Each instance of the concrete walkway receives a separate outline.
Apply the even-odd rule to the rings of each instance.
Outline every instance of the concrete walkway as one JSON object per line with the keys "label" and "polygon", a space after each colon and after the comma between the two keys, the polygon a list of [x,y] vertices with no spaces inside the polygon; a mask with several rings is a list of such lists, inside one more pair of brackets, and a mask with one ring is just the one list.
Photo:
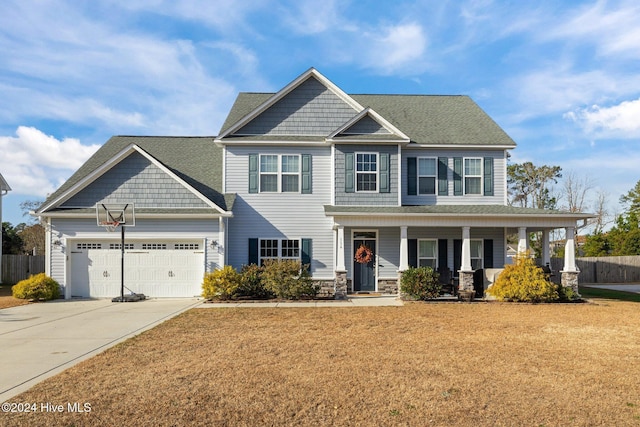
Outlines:
{"label": "concrete walkway", "polygon": [[152,299],[144,301],[131,303],[113,303],[109,300],[77,300],[67,301],[61,300],[44,303],[32,304],[0,310],[0,356],[2,363],[0,370],[0,402],[5,402],[41,381],[62,371],[158,324],[188,309],[201,304],[202,300],[190,299]]}

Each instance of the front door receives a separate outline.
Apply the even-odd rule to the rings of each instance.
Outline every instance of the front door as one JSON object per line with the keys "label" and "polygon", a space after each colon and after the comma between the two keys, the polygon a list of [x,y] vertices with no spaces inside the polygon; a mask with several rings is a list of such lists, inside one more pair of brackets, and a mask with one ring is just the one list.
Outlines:
{"label": "front door", "polygon": [[[375,268],[376,250],[375,232],[366,232],[364,233],[355,233],[353,242],[354,255],[353,282],[355,292],[362,291],[368,291],[373,292],[376,288]],[[368,248],[371,258],[367,263],[356,262],[356,254],[361,247]]]}

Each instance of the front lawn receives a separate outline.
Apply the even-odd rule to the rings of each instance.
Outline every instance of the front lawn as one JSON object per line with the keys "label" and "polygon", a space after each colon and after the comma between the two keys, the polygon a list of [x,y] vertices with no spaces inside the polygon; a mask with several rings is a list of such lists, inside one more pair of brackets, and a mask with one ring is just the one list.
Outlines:
{"label": "front lawn", "polygon": [[12,295],[11,286],[7,285],[0,285],[0,309],[29,304],[29,301],[15,298]]}
{"label": "front lawn", "polygon": [[640,425],[640,312],[638,304],[606,300],[597,303],[540,305],[495,303],[410,303],[403,307],[323,308],[253,308],[193,309],[33,387],[10,402],[38,402],[91,404],[89,413],[12,413],[5,418],[8,425],[103,425],[320,426],[329,425],[396,426],[539,426]]}

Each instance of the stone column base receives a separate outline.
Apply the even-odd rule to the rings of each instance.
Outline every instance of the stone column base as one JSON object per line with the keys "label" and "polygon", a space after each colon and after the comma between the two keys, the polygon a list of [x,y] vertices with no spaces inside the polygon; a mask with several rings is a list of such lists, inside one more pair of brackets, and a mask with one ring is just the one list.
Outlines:
{"label": "stone column base", "polygon": [[474,291],[474,287],[473,278],[474,271],[463,271],[458,271],[459,275],[459,285],[458,290],[461,291],[465,290]]}
{"label": "stone column base", "polygon": [[578,288],[578,281],[579,271],[561,271],[561,285],[564,287],[571,287],[575,293],[579,295]]}
{"label": "stone column base", "polygon": [[402,284],[402,278],[404,271],[402,270],[398,270],[397,273],[398,277],[397,282],[397,296],[399,299],[403,299],[406,295],[402,292],[401,288]]}
{"label": "stone column base", "polygon": [[338,300],[342,300],[347,299],[347,271],[335,271],[335,284],[334,299]]}

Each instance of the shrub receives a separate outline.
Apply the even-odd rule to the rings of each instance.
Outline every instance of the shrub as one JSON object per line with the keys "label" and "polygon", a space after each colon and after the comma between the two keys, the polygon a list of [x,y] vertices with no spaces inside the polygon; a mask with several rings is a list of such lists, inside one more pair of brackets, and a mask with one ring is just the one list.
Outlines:
{"label": "shrub", "polygon": [[565,302],[577,301],[581,299],[580,295],[576,292],[570,287],[560,285],[556,285],[559,297],[559,300]]}
{"label": "shrub", "polygon": [[262,280],[265,289],[271,292],[280,298],[291,299],[299,299],[302,297],[314,297],[318,294],[320,287],[314,284],[308,271],[308,266],[294,260],[266,260],[263,267]]}
{"label": "shrub", "polygon": [[251,264],[249,265],[244,265],[241,270],[240,275],[240,282],[236,293],[240,296],[251,297],[262,299],[272,298],[274,294],[265,288],[264,284],[262,282],[262,278],[263,268],[255,264]]}
{"label": "shrub", "polygon": [[559,296],[557,286],[548,280],[543,272],[542,268],[536,266],[533,259],[527,254],[516,256],[514,264],[507,265],[487,292],[500,300],[505,300],[523,302],[550,302],[558,300]]}
{"label": "shrub", "polygon": [[29,279],[22,280],[12,287],[12,293],[13,297],[21,299],[46,300],[58,299],[60,290],[58,282],[43,273],[31,276]]}
{"label": "shrub", "polygon": [[419,267],[415,268],[410,268],[403,272],[401,280],[401,292],[414,299],[423,300],[432,299],[438,297],[442,288],[442,286],[439,280],[439,274],[430,267]]}
{"label": "shrub", "polygon": [[202,296],[206,299],[215,299],[226,300],[234,298],[240,283],[240,277],[237,271],[231,266],[226,265],[222,268],[206,274],[205,275],[202,286],[203,290]]}

